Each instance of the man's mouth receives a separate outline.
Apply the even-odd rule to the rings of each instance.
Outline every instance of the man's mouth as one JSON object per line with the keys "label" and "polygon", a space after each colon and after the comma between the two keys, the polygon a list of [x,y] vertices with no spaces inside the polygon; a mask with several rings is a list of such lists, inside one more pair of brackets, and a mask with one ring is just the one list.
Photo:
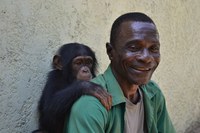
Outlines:
{"label": "man's mouth", "polygon": [[138,71],[145,72],[149,71],[153,68],[140,67],[133,67],[131,68]]}

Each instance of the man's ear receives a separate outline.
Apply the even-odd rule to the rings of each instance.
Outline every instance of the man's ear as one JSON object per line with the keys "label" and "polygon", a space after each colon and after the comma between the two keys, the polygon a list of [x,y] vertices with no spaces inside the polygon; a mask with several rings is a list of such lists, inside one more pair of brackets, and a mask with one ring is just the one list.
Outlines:
{"label": "man's ear", "polygon": [[107,55],[108,55],[110,60],[114,59],[113,58],[112,49],[113,51],[113,46],[109,43],[107,41],[106,45]]}
{"label": "man's ear", "polygon": [[53,58],[53,67],[58,70],[62,70],[63,66],[62,64],[61,57],[60,55],[55,55]]}

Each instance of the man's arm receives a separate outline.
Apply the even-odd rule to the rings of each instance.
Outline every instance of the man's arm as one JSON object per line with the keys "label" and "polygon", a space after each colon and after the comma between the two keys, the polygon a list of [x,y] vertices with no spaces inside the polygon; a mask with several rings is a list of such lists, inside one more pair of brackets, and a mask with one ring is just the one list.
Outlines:
{"label": "man's arm", "polygon": [[176,133],[175,129],[172,123],[167,110],[166,105],[165,99],[161,91],[161,97],[159,98],[160,104],[158,107],[157,112],[157,124],[158,132],[161,133]]}
{"label": "man's arm", "polygon": [[71,110],[71,112],[69,118],[67,118],[64,133],[104,133],[105,131],[108,116],[108,112],[107,111],[102,105],[99,101],[99,100],[94,97],[90,96],[82,96],[73,106]]}

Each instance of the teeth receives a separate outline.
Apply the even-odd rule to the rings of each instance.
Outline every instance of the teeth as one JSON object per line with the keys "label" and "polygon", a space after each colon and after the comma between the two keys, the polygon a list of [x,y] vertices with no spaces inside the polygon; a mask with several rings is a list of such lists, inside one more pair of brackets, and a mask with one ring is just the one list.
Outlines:
{"label": "teeth", "polygon": [[149,68],[135,68],[136,70],[145,71],[149,71],[151,69]]}

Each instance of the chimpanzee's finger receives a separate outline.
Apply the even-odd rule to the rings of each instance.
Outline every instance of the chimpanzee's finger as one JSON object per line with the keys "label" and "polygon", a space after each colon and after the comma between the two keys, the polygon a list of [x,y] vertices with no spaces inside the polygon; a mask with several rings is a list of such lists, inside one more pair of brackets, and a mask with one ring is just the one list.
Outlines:
{"label": "chimpanzee's finger", "polygon": [[111,109],[112,105],[112,97],[113,96],[109,95],[108,99],[109,107],[109,111]]}
{"label": "chimpanzee's finger", "polygon": [[100,93],[96,92],[95,94],[94,92],[94,95],[101,103],[108,111],[110,107],[108,102],[107,101],[107,97],[104,97],[106,96],[102,94],[104,93]]}
{"label": "chimpanzee's finger", "polygon": [[106,106],[108,106],[108,110],[111,109],[112,103],[112,97],[106,90],[100,89],[95,92],[97,93],[101,96],[99,97],[102,97],[104,101],[102,102],[105,102]]}
{"label": "chimpanzee's finger", "polygon": [[112,106],[112,96],[105,90],[103,90],[102,95],[104,95],[104,99],[105,97],[108,104],[109,108],[109,110],[110,110]]}

